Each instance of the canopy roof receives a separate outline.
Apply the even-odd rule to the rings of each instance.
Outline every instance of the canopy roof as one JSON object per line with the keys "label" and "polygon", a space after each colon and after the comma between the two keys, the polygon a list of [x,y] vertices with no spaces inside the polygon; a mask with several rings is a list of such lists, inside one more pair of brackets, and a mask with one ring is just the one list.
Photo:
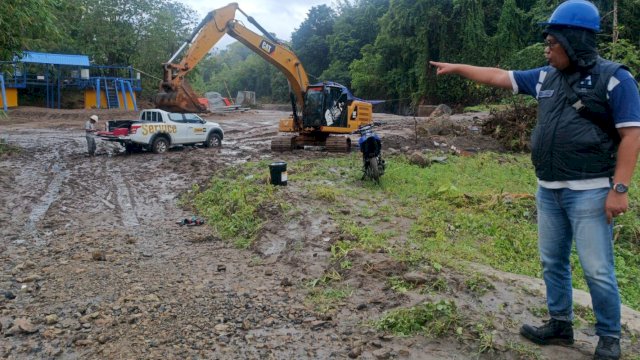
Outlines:
{"label": "canopy roof", "polygon": [[73,55],[65,54],[45,53],[28,51],[24,51],[22,59],[17,57],[14,59],[16,62],[60,65],[77,66],[90,66],[89,57],[85,55]]}

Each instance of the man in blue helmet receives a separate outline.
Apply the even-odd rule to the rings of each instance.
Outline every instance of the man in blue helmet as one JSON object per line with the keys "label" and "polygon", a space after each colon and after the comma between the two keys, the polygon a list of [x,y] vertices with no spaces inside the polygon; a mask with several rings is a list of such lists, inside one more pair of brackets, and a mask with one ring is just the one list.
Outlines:
{"label": "man in blue helmet", "polygon": [[536,200],[538,215],[538,242],[547,294],[547,304],[551,319],[542,326],[523,325],[519,333],[537,344],[572,344],[574,340],[572,325],[573,316],[570,253],[574,239],[590,292],[596,320],[596,333],[600,337],[595,353],[595,359],[620,359],[620,298],[614,268],[613,243],[613,218],[623,214],[628,208],[628,189],[640,150],[640,98],[637,84],[625,66],[599,58],[596,46],[596,34],[600,29],[600,14],[593,4],[584,0],[568,0],[558,6],[544,26],[545,56],[550,66],[524,71],[508,71],[497,68],[435,62],[429,62],[437,68],[437,74],[456,74],[481,83],[536,97],[538,101],[538,121],[531,137],[531,155],[538,181]]}

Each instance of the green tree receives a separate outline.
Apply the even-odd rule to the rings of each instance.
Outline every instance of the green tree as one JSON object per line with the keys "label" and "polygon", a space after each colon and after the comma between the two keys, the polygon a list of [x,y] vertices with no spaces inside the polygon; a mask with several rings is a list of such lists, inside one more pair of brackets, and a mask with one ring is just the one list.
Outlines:
{"label": "green tree", "polygon": [[390,0],[357,0],[353,5],[346,0],[338,3],[338,15],[336,19],[332,34],[328,36],[330,65],[320,76],[320,80],[329,80],[341,83],[347,87],[351,87],[351,75],[349,71],[349,65],[356,59],[361,58],[361,50],[365,45],[374,43],[380,28],[378,21],[388,9]]}
{"label": "green tree", "polygon": [[58,1],[54,0],[3,0],[0,12],[0,61],[12,61],[14,55],[19,54],[24,50],[41,50],[39,45],[46,43],[45,38],[59,40],[59,31],[55,15]]}
{"label": "green tree", "polygon": [[333,29],[335,18],[335,11],[326,5],[313,6],[298,29],[292,33],[292,49],[301,61],[312,82],[317,79],[322,72],[328,68],[330,62],[329,55],[329,46],[328,37],[333,33]]}
{"label": "green tree", "polygon": [[495,52],[493,56],[498,62],[498,64],[503,64],[505,60],[509,58],[514,52],[521,50],[526,40],[522,25],[526,20],[524,12],[518,8],[515,0],[504,0],[498,24],[496,33],[491,40],[491,47]]}

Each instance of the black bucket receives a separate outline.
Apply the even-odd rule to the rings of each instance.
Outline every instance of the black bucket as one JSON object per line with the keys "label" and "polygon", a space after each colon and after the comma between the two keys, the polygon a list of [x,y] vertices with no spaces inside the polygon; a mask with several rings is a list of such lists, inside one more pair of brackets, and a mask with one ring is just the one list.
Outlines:
{"label": "black bucket", "polygon": [[269,165],[270,173],[270,183],[273,185],[278,185],[287,186],[287,162],[274,162]]}

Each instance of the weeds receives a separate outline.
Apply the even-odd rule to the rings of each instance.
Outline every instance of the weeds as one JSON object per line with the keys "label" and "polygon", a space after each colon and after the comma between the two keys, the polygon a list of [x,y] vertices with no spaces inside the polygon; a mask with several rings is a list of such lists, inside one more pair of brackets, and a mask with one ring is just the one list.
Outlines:
{"label": "weeds", "polygon": [[349,287],[341,288],[334,288],[328,287],[326,288],[312,288],[307,296],[307,301],[316,309],[314,310],[320,313],[326,313],[336,309],[340,301],[350,297],[353,292]]}
{"label": "weeds", "polygon": [[427,302],[408,308],[401,308],[392,310],[384,315],[381,319],[377,321],[376,326],[379,330],[389,331],[397,335],[406,336],[421,333],[431,337],[439,337],[454,334],[459,327],[460,321],[456,305],[450,301],[443,300],[436,303]]}
{"label": "weeds", "polygon": [[381,249],[386,248],[388,244],[387,239],[389,238],[389,234],[384,232],[378,232],[373,228],[357,223],[353,220],[348,218],[338,219],[339,227],[345,235],[355,238],[358,246],[363,249],[369,251],[375,251]]}
{"label": "weeds", "polygon": [[595,314],[591,308],[587,306],[583,306],[578,304],[574,304],[574,311],[575,315],[576,315],[590,324],[595,324],[596,322]]}
{"label": "weeds", "polygon": [[399,293],[405,293],[408,291],[412,290],[416,287],[415,284],[413,284],[403,280],[402,278],[394,276],[393,276],[387,279],[389,288]]}
{"label": "weeds", "polygon": [[436,292],[442,293],[450,290],[448,282],[444,277],[439,276],[434,282],[426,284],[424,288],[422,289],[421,293]]}
{"label": "weeds", "polygon": [[334,187],[324,186],[319,186],[314,188],[314,195],[317,199],[324,200],[330,202],[334,202],[338,199],[341,194],[341,191],[340,191]]}
{"label": "weeds", "polygon": [[548,316],[548,310],[546,306],[543,306],[539,307],[534,307],[528,308],[528,311],[533,315],[539,318],[544,318]]}
{"label": "weeds", "polygon": [[518,356],[518,359],[525,360],[538,360],[543,359],[538,349],[531,345],[516,342],[508,341],[507,344],[507,348],[519,355]]}
{"label": "weeds", "polygon": [[307,283],[307,287],[312,288],[313,288],[326,285],[333,281],[339,281],[343,278],[342,277],[337,271],[333,270],[329,270],[324,273],[320,278],[318,278],[311,280]]}
{"label": "weeds", "polygon": [[241,172],[234,174],[227,174],[220,178],[213,178],[206,190],[196,193],[193,197],[192,201],[199,213],[206,218],[213,227],[215,232],[224,240],[232,240],[239,248],[248,248],[265,221],[271,216],[276,216],[284,211],[285,207],[283,202],[277,200],[275,187],[257,183],[252,176],[247,176],[254,173],[258,169],[246,168],[245,171],[249,173]]}
{"label": "weeds", "polygon": [[5,139],[0,139],[0,156],[7,154],[8,155],[15,154],[19,152],[20,150],[19,148],[11,145],[7,144]]}
{"label": "weeds", "polygon": [[485,294],[490,290],[495,289],[494,285],[485,278],[477,274],[465,280],[465,285],[469,292],[475,296],[479,297]]}

